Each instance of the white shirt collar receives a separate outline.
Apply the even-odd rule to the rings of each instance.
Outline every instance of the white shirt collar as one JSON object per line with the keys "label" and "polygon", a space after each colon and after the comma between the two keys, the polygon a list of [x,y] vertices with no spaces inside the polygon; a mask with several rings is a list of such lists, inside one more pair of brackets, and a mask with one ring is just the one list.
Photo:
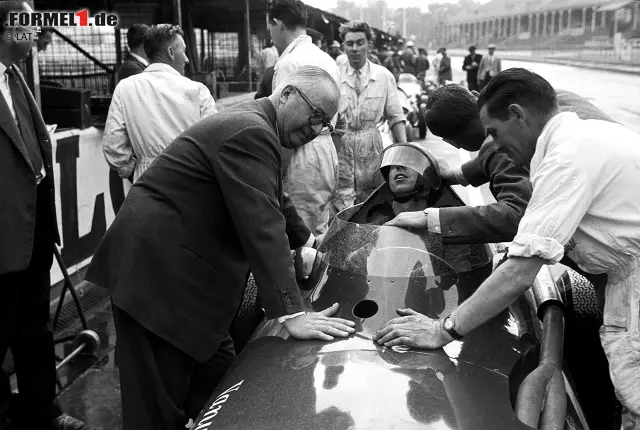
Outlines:
{"label": "white shirt collar", "polygon": [[[369,65],[369,61],[367,58],[365,65],[360,69],[361,75],[363,78],[369,76],[370,67]],[[355,69],[349,64],[351,63],[347,63],[347,73],[349,76],[353,76],[355,72]]]}
{"label": "white shirt collar", "polygon": [[144,73],[159,72],[167,72],[176,74],[180,76],[183,76],[178,71],[171,66],[167,64],[163,63],[151,63],[144,71]]}
{"label": "white shirt collar", "polygon": [[7,65],[6,67],[3,63],[0,63],[0,75],[4,74],[7,69]]}
{"label": "white shirt collar", "polygon": [[531,173],[535,172],[542,161],[547,151],[549,144],[551,141],[551,137],[556,129],[562,124],[568,121],[580,120],[577,114],[573,112],[560,112],[552,117],[545,125],[536,143],[536,148],[531,161]]}
{"label": "white shirt collar", "polygon": [[314,44],[312,43],[312,39],[310,36],[306,35],[302,35],[298,37],[294,40],[294,41],[290,43],[280,56],[280,59],[292,52],[297,46],[304,44]]}
{"label": "white shirt collar", "polygon": [[132,57],[136,59],[144,65],[147,66],[149,65],[148,61],[142,57],[132,52],[129,52],[129,53]]}

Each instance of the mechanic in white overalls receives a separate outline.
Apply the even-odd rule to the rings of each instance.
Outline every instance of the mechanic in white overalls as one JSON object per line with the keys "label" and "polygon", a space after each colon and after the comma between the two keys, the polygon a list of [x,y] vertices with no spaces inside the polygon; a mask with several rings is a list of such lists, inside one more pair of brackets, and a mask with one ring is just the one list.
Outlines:
{"label": "mechanic in white overalls", "polygon": [[555,92],[549,83],[541,77],[524,69],[514,68],[498,73],[482,92],[477,102],[480,116],[487,133],[511,156],[515,163],[529,166],[533,193],[509,251],[509,259],[493,273],[471,297],[440,322],[406,310],[398,310],[400,317],[386,323],[374,336],[375,340],[387,346],[399,344],[428,349],[438,348],[465,335],[499,313],[529,288],[543,264],[557,264],[565,253],[586,272],[596,274],[606,273],[608,277],[605,293],[604,323],[600,330],[601,343],[609,362],[610,374],[618,398],[623,406],[623,429],[640,429],[640,194],[637,189],[640,179],[640,135],[619,124],[597,120],[581,120],[574,112],[559,113]]}
{"label": "mechanic in white overalls", "polygon": [[333,206],[337,212],[364,201],[384,180],[377,172],[383,147],[383,140],[378,126],[386,120],[397,143],[406,142],[405,116],[400,104],[395,79],[389,70],[368,60],[370,49],[374,36],[368,24],[358,21],[352,21],[339,27],[349,61],[340,67],[340,84],[341,94],[336,131],[343,134],[338,144],[339,176],[337,191]]}

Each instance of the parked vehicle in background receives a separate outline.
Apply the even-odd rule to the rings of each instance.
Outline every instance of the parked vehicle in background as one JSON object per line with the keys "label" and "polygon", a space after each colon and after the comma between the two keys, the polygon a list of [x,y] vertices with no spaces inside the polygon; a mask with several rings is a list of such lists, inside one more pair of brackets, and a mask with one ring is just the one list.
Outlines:
{"label": "parked vehicle in background", "polygon": [[425,118],[427,95],[418,79],[412,74],[404,73],[399,76],[397,85],[402,106],[407,118],[407,135],[408,141],[412,141],[414,136],[413,128],[418,128],[420,139],[425,139],[427,132],[427,128]]}

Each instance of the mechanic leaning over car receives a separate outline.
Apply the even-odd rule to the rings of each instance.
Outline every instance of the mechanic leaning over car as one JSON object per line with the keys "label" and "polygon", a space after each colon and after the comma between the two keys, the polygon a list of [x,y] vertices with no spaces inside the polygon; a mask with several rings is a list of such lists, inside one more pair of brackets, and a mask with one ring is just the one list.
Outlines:
{"label": "mechanic leaning over car", "polygon": [[340,66],[340,82],[341,94],[336,131],[343,136],[337,139],[339,150],[339,178],[334,207],[337,212],[362,202],[383,182],[383,178],[377,171],[383,146],[382,136],[378,126],[386,120],[397,143],[406,143],[405,116],[399,101],[396,82],[390,71],[383,67],[372,63],[368,60],[369,49],[373,39],[373,32],[367,23],[360,21],[352,21],[340,26],[340,32],[348,57],[348,63]]}
{"label": "mechanic leaning over car", "polygon": [[[443,244],[464,244],[510,242],[515,236],[531,195],[528,167],[514,164],[510,155],[502,151],[491,136],[487,137],[476,107],[476,96],[460,85],[452,84],[437,89],[428,99],[426,118],[428,129],[451,145],[472,152],[479,151],[478,156],[458,167],[450,168],[443,162],[439,163],[442,179],[447,185],[480,186],[487,183],[497,203],[476,207],[468,206],[441,208],[429,208],[424,211],[405,212],[387,224],[400,227],[426,228],[433,233],[442,234]],[[581,119],[596,119],[615,122],[584,98],[571,92],[557,90],[558,109],[563,112],[576,112]]]}
{"label": "mechanic leaning over car", "polygon": [[[114,306],[114,318],[117,337],[116,358],[120,373],[124,430],[135,428],[177,430],[196,417],[235,357],[233,342],[228,332],[240,304],[250,266],[255,277],[261,302],[268,318],[278,318],[293,338],[331,340],[335,336],[344,337],[353,332],[353,322],[329,317],[339,309],[337,304],[321,312],[305,313],[291,258],[282,207],[285,203],[282,189],[280,147],[297,148],[307,143],[329,126],[338,106],[339,88],[331,76],[319,67],[303,66],[287,76],[270,97],[247,102],[199,122],[177,137],[135,183],[95,253],[85,279],[109,290]],[[310,235],[307,229],[295,245],[300,247]]]}
{"label": "mechanic leaning over car", "polygon": [[565,253],[587,273],[607,273],[608,279],[605,291],[604,322],[600,330],[601,343],[609,362],[611,378],[618,398],[623,406],[623,429],[640,429],[640,285],[640,201],[634,187],[640,184],[640,135],[619,124],[600,120],[583,120],[574,112],[560,112],[555,91],[548,82],[538,75],[521,68],[512,68],[497,74],[479,96],[477,105],[484,128],[500,148],[510,154],[515,163],[529,167],[533,194],[508,253],[509,259],[492,273],[473,295],[442,321],[434,320],[410,310],[397,310],[400,317],[387,322],[374,336],[374,340],[386,346],[405,345],[418,348],[435,349],[461,338],[506,308],[532,285],[542,265],[559,263]]}

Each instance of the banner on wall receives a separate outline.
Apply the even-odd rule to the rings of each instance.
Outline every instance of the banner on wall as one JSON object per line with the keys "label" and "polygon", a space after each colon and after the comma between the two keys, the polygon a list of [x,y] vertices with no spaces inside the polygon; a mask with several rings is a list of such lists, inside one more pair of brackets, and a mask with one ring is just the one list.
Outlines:
{"label": "banner on wall", "polygon": [[[92,256],[106,230],[115,218],[115,214],[121,205],[130,186],[129,182],[120,178],[109,167],[105,160],[102,149],[102,129],[93,127],[83,130],[71,130],[59,132],[52,135],[52,146],[55,182],[57,216],[61,239],[61,253],[70,275],[89,265]],[[53,286],[64,279],[62,273],[55,259],[51,271],[51,281]]]}

